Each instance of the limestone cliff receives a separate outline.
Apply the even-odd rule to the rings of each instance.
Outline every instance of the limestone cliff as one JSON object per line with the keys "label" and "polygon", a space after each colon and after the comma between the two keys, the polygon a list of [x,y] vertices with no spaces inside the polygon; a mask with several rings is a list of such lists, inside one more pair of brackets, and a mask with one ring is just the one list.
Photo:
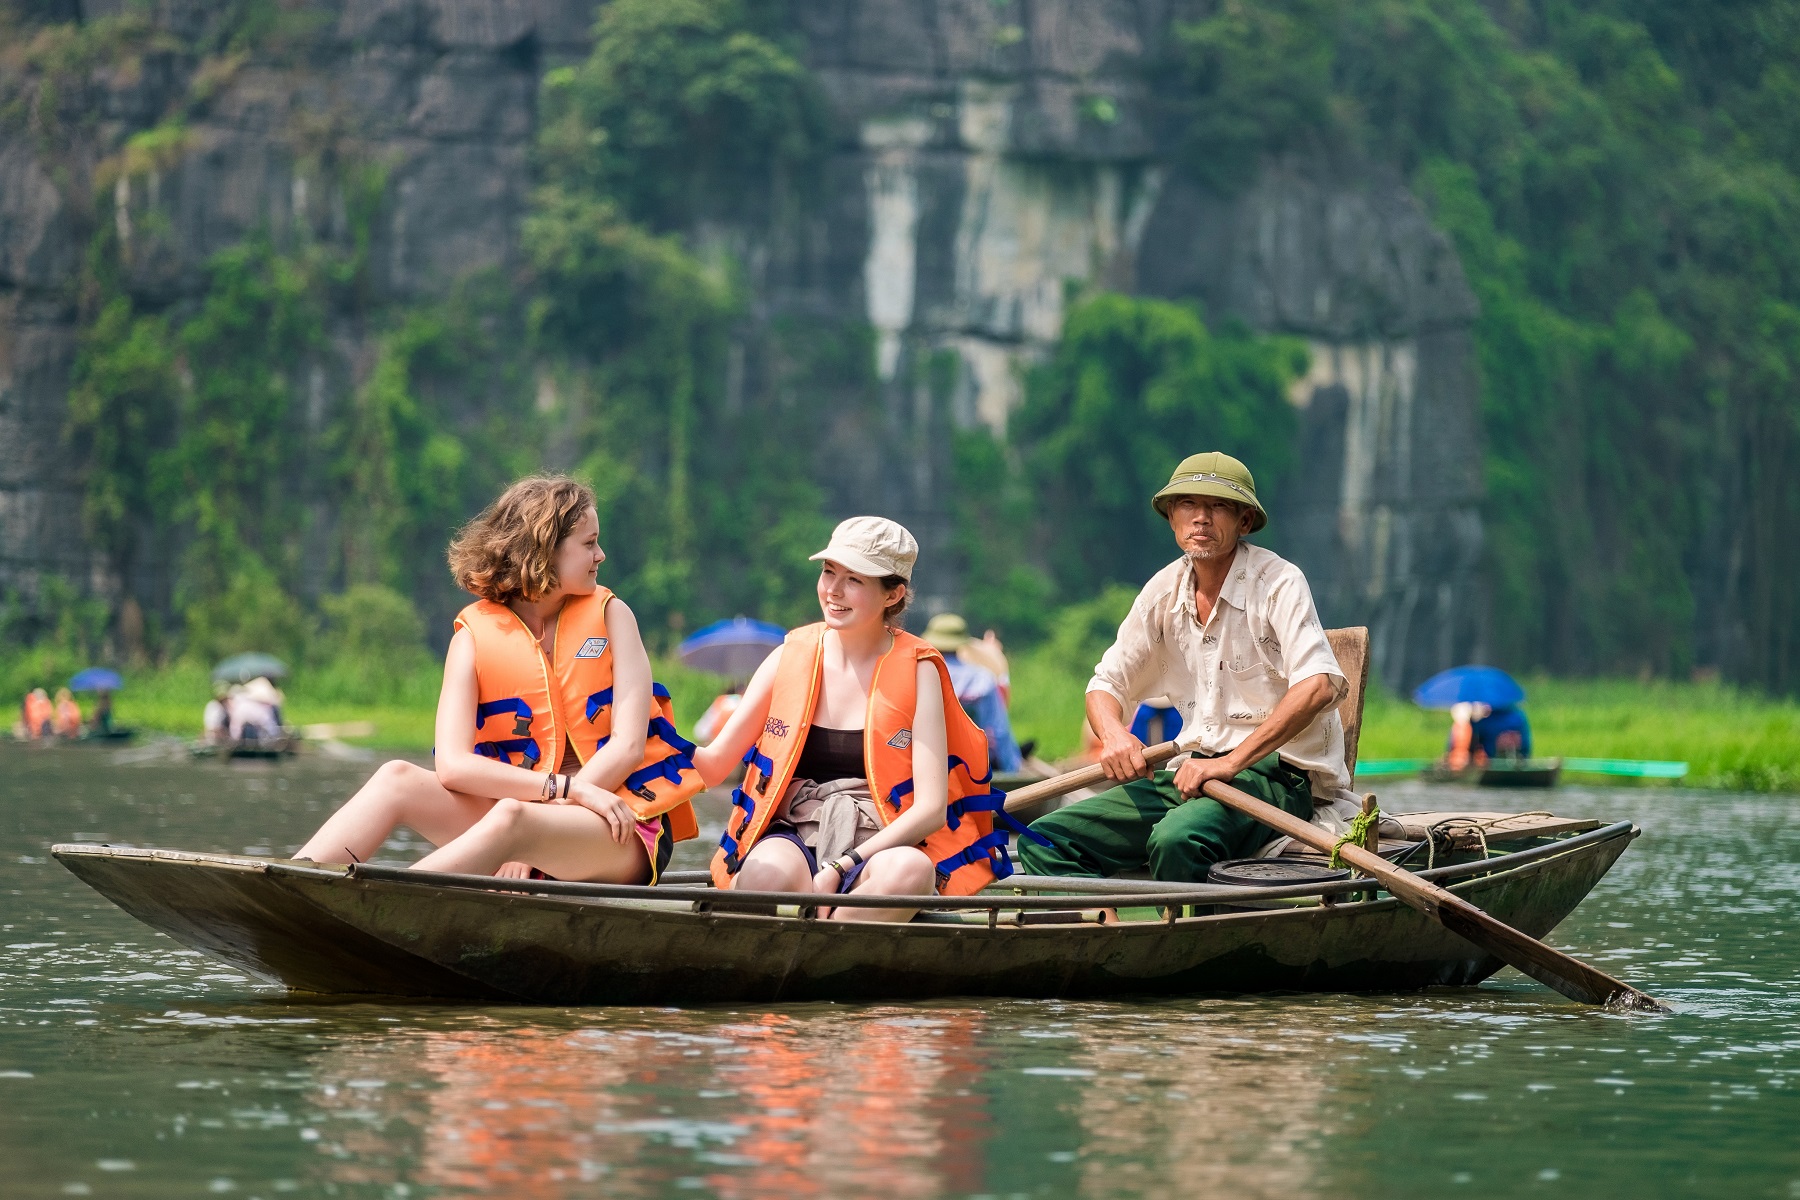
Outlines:
{"label": "limestone cliff", "polygon": [[[1477,642],[1480,472],[1471,298],[1452,250],[1402,183],[1374,168],[1305,160],[1274,163],[1241,195],[1212,196],[1168,166],[1146,73],[1181,6],[1159,0],[812,0],[793,9],[807,59],[830,101],[837,135],[821,201],[794,229],[739,231],[759,311],[861,312],[876,332],[876,363],[895,423],[932,420],[924,362],[954,361],[953,419],[1001,428],[1018,394],[1019,370],[1057,339],[1066,297],[1083,285],[1202,299],[1207,311],[1308,339],[1314,368],[1292,397],[1302,411],[1305,468],[1277,515],[1283,547],[1308,569],[1328,622],[1374,625],[1377,670],[1397,684],[1471,655]],[[342,237],[347,199],[319,149],[349,131],[364,154],[386,165],[387,190],[370,246],[376,286],[397,297],[431,295],[474,269],[515,265],[540,73],[584,52],[590,0],[334,0],[313,6],[325,32],[302,62],[242,58],[223,70],[151,43],[123,69],[98,66],[58,101],[72,116],[68,140],[51,147],[0,124],[0,589],[26,589],[48,571],[116,596],[124,586],[84,544],[64,407],[76,344],[74,283],[93,223],[109,220],[134,252],[129,287],[164,304],[197,287],[206,258],[258,228],[301,224]],[[930,547],[946,540],[940,459],[912,451],[873,474],[875,494],[835,496],[842,507],[879,507],[916,526]],[[110,189],[110,211],[93,211],[97,167],[202,83],[208,97],[189,116],[178,153]],[[310,382],[317,405],[340,403],[369,357],[363,334],[345,327],[333,332],[341,364]],[[153,21],[186,37],[221,17],[225,0],[159,0]],[[81,0],[78,16],[97,21],[127,0]],[[1206,444],[1202,429],[1169,458]],[[953,581],[927,600],[951,602]]]}

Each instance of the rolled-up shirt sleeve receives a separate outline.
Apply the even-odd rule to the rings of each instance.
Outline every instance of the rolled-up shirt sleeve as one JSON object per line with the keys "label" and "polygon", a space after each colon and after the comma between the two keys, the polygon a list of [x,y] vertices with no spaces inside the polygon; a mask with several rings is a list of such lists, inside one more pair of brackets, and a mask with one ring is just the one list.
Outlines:
{"label": "rolled-up shirt sleeve", "polygon": [[1348,694],[1348,683],[1326,637],[1305,577],[1295,568],[1274,583],[1268,594],[1267,619],[1280,647],[1283,675],[1289,688],[1305,679],[1318,675],[1330,676],[1338,701]]}
{"label": "rolled-up shirt sleeve", "polygon": [[1155,647],[1153,602],[1141,593],[1120,626],[1114,641],[1104,654],[1086,688],[1087,692],[1104,692],[1117,699],[1127,718],[1131,715],[1133,701],[1147,694],[1156,660]]}

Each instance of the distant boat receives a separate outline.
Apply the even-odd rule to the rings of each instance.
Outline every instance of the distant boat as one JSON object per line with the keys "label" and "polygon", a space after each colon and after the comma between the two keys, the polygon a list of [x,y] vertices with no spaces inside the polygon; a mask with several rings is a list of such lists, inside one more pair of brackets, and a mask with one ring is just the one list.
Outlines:
{"label": "distant boat", "polygon": [[1446,783],[1463,783],[1486,787],[1511,788],[1549,788],[1556,785],[1563,765],[1561,758],[1528,759],[1498,759],[1457,771],[1451,770],[1435,762],[1423,770],[1422,776],[1427,782]]}
{"label": "distant boat", "polygon": [[[1624,778],[1679,780],[1689,773],[1689,764],[1684,761],[1610,759],[1565,757],[1558,760],[1525,760],[1538,762],[1558,761],[1565,772]],[[1439,767],[1437,760],[1421,759],[1363,760],[1357,767],[1358,777],[1387,777],[1424,773]],[[1446,777],[1456,774],[1438,769],[1435,774]]]}

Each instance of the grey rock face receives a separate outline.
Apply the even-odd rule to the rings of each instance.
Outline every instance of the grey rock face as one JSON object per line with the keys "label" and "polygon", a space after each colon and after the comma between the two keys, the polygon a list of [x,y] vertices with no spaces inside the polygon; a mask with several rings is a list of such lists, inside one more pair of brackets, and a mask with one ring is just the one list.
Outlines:
{"label": "grey rock face", "polygon": [[[1249,190],[1229,198],[1204,193],[1165,164],[1144,65],[1162,50],[1182,5],[1171,0],[807,0],[792,9],[802,47],[832,106],[838,140],[818,203],[776,227],[718,233],[745,261],[760,313],[861,314],[874,329],[885,410],[872,424],[844,419],[833,440],[867,484],[832,498],[837,508],[888,512],[916,529],[928,563],[949,558],[943,434],[948,423],[1003,425],[1018,397],[1019,371],[1054,345],[1072,288],[1107,287],[1202,300],[1207,313],[1306,338],[1315,366],[1293,399],[1301,407],[1305,465],[1276,515],[1280,546],[1307,569],[1328,622],[1372,624],[1380,673],[1398,684],[1472,655],[1479,626],[1480,468],[1470,295],[1453,252],[1400,181],[1373,167],[1302,161],[1272,163]],[[90,118],[51,156],[13,127],[0,127],[0,592],[56,572],[116,597],[124,587],[85,546],[79,517],[80,485],[63,432],[76,333],[73,288],[88,240],[103,221],[119,230],[133,293],[156,307],[198,294],[208,257],[262,227],[345,235],[342,152],[386,171],[384,216],[373,234],[374,287],[391,298],[434,296],[474,269],[516,266],[541,70],[584,54],[595,10],[584,0],[334,0],[314,7],[325,40],[300,62],[242,62],[195,112],[179,158],[95,196],[94,166],[171,110],[201,64],[173,53],[146,53],[131,72],[96,71],[64,107]],[[160,0],[148,10],[162,28],[193,38],[225,19],[223,0]],[[366,333],[335,328],[331,338],[345,365],[368,361]],[[957,581],[941,571],[926,578],[924,609],[954,604]],[[86,20],[125,11],[129,0],[84,0]],[[354,368],[330,370],[328,389],[349,388]]]}

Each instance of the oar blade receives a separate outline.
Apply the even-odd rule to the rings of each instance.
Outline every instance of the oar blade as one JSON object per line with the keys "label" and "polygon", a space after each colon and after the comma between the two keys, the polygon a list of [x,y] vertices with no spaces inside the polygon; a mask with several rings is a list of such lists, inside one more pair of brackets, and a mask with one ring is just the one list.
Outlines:
{"label": "oar blade", "polygon": [[1452,893],[1393,864],[1353,843],[1340,845],[1320,828],[1218,780],[1204,784],[1205,795],[1313,848],[1341,855],[1342,860],[1375,880],[1393,896],[1420,911],[1482,949],[1575,1001],[1630,1011],[1667,1012],[1672,1010],[1645,994],[1509,926]]}
{"label": "oar blade", "polygon": [[1573,1001],[1625,1011],[1668,1013],[1673,1009],[1619,980],[1512,928],[1475,906],[1453,895],[1438,900],[1437,912],[1444,927]]}

